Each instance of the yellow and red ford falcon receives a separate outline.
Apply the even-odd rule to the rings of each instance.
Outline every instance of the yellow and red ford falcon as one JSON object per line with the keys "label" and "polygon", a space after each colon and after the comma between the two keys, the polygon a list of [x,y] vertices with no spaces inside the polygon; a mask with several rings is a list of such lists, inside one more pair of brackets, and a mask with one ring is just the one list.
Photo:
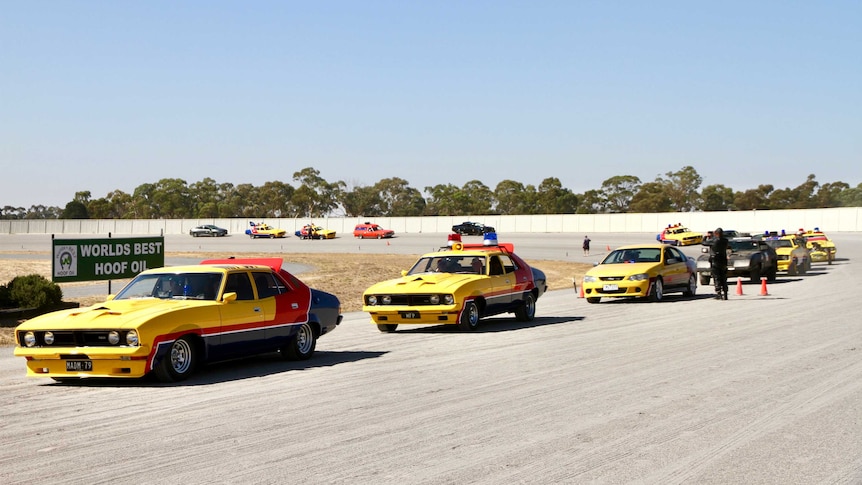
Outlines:
{"label": "yellow and red ford falcon", "polygon": [[682,246],[688,245],[701,244],[703,240],[703,234],[692,231],[680,224],[666,226],[661,233],[656,236],[656,240],[661,243]]}
{"label": "yellow and red ford falcon", "polygon": [[686,296],[695,295],[697,284],[695,260],[687,256],[677,248],[664,244],[624,245],[612,251],[597,265],[586,272],[583,281],[584,296],[589,303],[598,303],[603,298],[614,297],[647,298],[653,301],[662,301],[666,293],[681,292]]}
{"label": "yellow and red ford falcon", "polygon": [[285,229],[275,228],[265,223],[255,223],[250,220],[250,228],[244,232],[252,239],[261,238],[284,238],[287,232]]}
{"label": "yellow and red ford falcon", "polygon": [[399,324],[438,324],[457,325],[463,330],[474,330],[478,327],[480,318],[505,313],[514,313],[518,321],[530,321],[534,318],[536,301],[547,289],[546,278],[543,272],[530,266],[514,253],[512,243],[497,244],[496,239],[486,239],[486,244],[463,244],[456,240],[460,237],[456,235],[451,247],[421,256],[411,269],[403,272],[401,277],[375,284],[363,293],[363,309],[382,332],[394,332]]}
{"label": "yellow and red ford falcon", "polygon": [[279,352],[288,360],[305,360],[313,355],[318,337],[334,330],[342,318],[339,300],[334,295],[311,288],[284,269],[280,258],[206,260],[198,265],[166,267],[144,271],[138,275],[116,295],[90,307],[53,312],[28,320],[17,327],[15,355],[26,358],[28,376],[51,377],[58,381],[88,377],[141,377],[152,372],[160,381],[169,382],[187,379],[200,364],[267,352]]}

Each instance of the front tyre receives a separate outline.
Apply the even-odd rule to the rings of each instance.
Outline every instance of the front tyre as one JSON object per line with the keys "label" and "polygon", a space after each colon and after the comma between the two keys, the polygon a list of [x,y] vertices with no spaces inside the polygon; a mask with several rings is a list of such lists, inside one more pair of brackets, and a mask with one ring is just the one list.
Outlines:
{"label": "front tyre", "polygon": [[473,331],[478,328],[479,318],[479,311],[474,301],[471,301],[466,303],[459,320],[459,329],[465,331]]}
{"label": "front tyre", "polygon": [[694,273],[692,273],[689,278],[687,289],[682,294],[687,297],[692,297],[696,293],[697,283]]}
{"label": "front tyre", "polygon": [[282,357],[287,360],[307,360],[313,355],[316,345],[316,335],[311,325],[307,323],[303,323],[295,335],[281,350]]}
{"label": "front tyre", "polygon": [[535,303],[535,299],[532,293],[528,293],[524,295],[523,302],[515,311],[516,319],[518,321],[525,322],[532,321],[535,316],[535,312],[536,308]]}
{"label": "front tyre", "polygon": [[168,352],[155,369],[155,373],[158,380],[162,382],[177,382],[187,379],[195,370],[197,363],[197,349],[193,342],[189,336],[185,336],[176,340],[172,343]]}
{"label": "front tyre", "polygon": [[758,265],[753,265],[750,270],[749,278],[750,276],[750,282],[755,283],[759,283],[761,278],[761,267]]}
{"label": "front tyre", "polygon": [[702,273],[699,275],[700,284],[704,286],[708,286],[710,282],[711,278],[710,274]]}
{"label": "front tyre", "polygon": [[377,324],[377,327],[380,332],[387,333],[393,333],[397,330],[398,324]]}
{"label": "front tyre", "polygon": [[600,297],[587,297],[586,299],[588,303],[595,304],[595,303],[599,303],[601,299]]}
{"label": "front tyre", "polygon": [[662,301],[664,297],[663,292],[663,283],[661,278],[656,278],[656,279],[652,286],[649,296],[650,301],[657,302]]}

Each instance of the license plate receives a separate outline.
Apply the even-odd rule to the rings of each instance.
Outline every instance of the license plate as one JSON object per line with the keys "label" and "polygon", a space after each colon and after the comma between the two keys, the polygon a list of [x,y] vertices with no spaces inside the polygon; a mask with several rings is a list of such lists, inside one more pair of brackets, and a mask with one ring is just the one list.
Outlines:
{"label": "license plate", "polygon": [[420,316],[419,312],[402,312],[401,316],[405,319],[416,319],[420,318]]}
{"label": "license plate", "polygon": [[607,292],[608,291],[616,291],[619,289],[617,284],[607,284],[603,285],[603,291]]}
{"label": "license plate", "polygon": [[88,360],[71,360],[66,362],[66,371],[93,371],[93,366],[92,361]]}

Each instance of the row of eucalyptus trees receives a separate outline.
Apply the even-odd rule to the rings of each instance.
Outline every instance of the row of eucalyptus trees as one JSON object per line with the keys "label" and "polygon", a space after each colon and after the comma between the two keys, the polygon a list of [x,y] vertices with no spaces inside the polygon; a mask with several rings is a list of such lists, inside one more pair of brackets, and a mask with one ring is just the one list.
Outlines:
{"label": "row of eucalyptus trees", "polygon": [[293,173],[293,185],[279,180],[266,182],[262,185],[221,183],[209,178],[189,184],[183,179],[168,178],[138,186],[131,194],[116,189],[101,198],[93,198],[89,191],[80,191],[64,208],[35,205],[28,208],[5,206],[0,211],[1,219],[142,219],[300,217],[344,216],[351,217],[396,216],[449,216],[491,214],[516,215],[548,214],[639,213],[742,210],[794,209],[862,206],[862,184],[852,187],[843,182],[819,184],[813,174],[797,187],[780,189],[769,185],[738,191],[722,185],[702,186],[702,178],[693,167],[687,166],[676,172],[668,172],[647,183],[632,175],[615,176],[605,180],[600,188],[576,195],[555,177],[546,178],[537,186],[504,179],[492,189],[479,180],[471,180],[460,186],[449,183],[423,187],[422,192],[401,178],[385,178],[370,186],[349,186],[343,181],[330,182],[321,177],[318,170],[309,167]]}

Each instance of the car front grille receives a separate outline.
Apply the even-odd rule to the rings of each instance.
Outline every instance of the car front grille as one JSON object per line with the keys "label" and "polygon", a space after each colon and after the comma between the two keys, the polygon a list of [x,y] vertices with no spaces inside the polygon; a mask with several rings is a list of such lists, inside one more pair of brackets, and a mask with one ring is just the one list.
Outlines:
{"label": "car front grille", "polygon": [[387,304],[382,303],[382,299],[379,295],[377,306],[423,306],[434,305],[430,302],[432,295],[430,294],[413,294],[409,295],[391,295],[391,302]]}
{"label": "car front grille", "polygon": [[[77,331],[52,331],[55,341],[51,344],[46,344],[44,338],[46,331],[35,331],[36,343],[36,347],[62,347],[66,348],[73,347],[119,347],[125,345],[127,332],[123,331],[119,331],[120,337],[120,343],[115,345],[108,342],[108,330],[79,330]],[[24,342],[24,332],[19,332],[19,343],[22,347],[26,346]]]}

